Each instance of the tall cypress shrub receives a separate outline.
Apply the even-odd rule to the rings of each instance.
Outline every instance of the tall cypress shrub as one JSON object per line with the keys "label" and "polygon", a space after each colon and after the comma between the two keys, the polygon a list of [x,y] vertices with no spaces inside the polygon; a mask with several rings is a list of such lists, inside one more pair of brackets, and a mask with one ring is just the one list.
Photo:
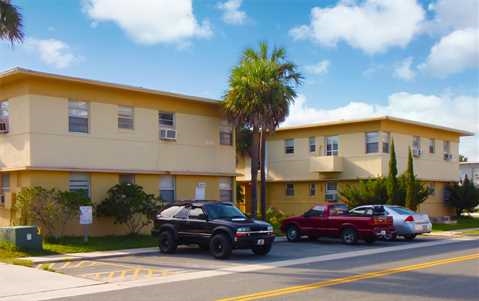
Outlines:
{"label": "tall cypress shrub", "polygon": [[399,186],[397,176],[398,172],[397,167],[397,162],[395,150],[394,139],[391,142],[390,154],[389,165],[389,169],[387,181],[387,190],[388,198],[387,203],[390,204],[398,205],[401,203],[399,193]]}
{"label": "tall cypress shrub", "polygon": [[406,189],[405,206],[410,209],[412,210],[416,210],[417,205],[416,198],[416,181],[414,173],[413,163],[413,159],[411,149],[409,146],[408,153],[408,161],[406,173]]}

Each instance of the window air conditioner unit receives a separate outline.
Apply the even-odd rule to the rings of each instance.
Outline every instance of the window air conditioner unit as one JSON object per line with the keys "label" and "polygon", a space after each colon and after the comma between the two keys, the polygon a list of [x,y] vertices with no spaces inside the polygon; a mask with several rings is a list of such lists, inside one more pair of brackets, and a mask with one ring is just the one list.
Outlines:
{"label": "window air conditioner unit", "polygon": [[326,201],[328,201],[332,202],[337,201],[337,194],[335,193],[326,193],[325,197]]}
{"label": "window air conditioner unit", "polygon": [[413,156],[416,157],[420,157],[421,153],[422,153],[420,149],[413,149]]}
{"label": "window air conditioner unit", "polygon": [[448,161],[452,160],[452,154],[444,153],[444,160]]}
{"label": "window air conditioner unit", "polygon": [[160,131],[160,139],[165,140],[176,140],[176,130],[174,129],[165,128],[161,128]]}
{"label": "window air conditioner unit", "polygon": [[0,133],[8,133],[9,131],[9,120],[7,119],[0,119]]}

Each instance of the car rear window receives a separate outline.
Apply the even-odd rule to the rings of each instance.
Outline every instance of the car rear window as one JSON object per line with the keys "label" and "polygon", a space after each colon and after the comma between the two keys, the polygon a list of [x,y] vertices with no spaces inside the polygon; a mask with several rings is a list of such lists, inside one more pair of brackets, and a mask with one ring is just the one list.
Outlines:
{"label": "car rear window", "polygon": [[411,215],[415,213],[415,212],[409,209],[402,207],[390,207],[390,209],[391,209],[397,213],[401,215]]}
{"label": "car rear window", "polygon": [[169,207],[160,212],[160,216],[163,217],[171,218],[172,217],[183,207],[181,206],[172,206],[170,207]]}

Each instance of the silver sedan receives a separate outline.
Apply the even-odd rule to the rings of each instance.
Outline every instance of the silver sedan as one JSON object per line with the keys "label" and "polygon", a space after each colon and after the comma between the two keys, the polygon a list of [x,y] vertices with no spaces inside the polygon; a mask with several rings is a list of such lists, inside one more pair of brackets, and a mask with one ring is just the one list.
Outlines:
{"label": "silver sedan", "polygon": [[[395,205],[383,205],[388,216],[391,216],[393,219],[393,224],[396,231],[396,235],[392,237],[386,237],[386,239],[394,240],[396,236],[402,236],[408,240],[413,240],[418,234],[429,233],[432,229],[432,225],[429,218],[427,214],[421,214],[404,207]],[[367,214],[367,212],[371,211],[373,207],[379,205],[366,205],[353,208],[351,212],[359,214]]]}

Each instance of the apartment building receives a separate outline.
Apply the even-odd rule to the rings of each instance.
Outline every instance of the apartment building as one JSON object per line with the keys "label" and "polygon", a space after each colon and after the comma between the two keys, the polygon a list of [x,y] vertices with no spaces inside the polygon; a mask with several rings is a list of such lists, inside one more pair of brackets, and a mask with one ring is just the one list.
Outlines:
{"label": "apartment building", "polygon": [[[433,190],[433,194],[419,207],[419,211],[435,216],[453,215],[454,211],[444,205],[444,187],[448,182],[457,181],[459,170],[458,154],[459,138],[473,133],[444,127],[385,116],[381,117],[356,120],[331,122],[281,128],[268,138],[266,147],[267,193],[268,206],[278,208],[289,214],[299,214],[316,203],[340,201],[339,190],[346,185],[355,183],[360,179],[364,179],[387,176],[390,147],[392,139],[394,139],[399,174],[403,173],[407,166],[408,148],[411,147],[414,157],[414,165],[416,176]],[[237,171],[243,175],[237,179],[246,193],[246,209],[250,208],[249,199],[250,163],[249,158],[241,158],[237,165]]]}
{"label": "apartment building", "polygon": [[463,181],[467,174],[467,176],[469,180],[473,182],[473,184],[477,187],[479,187],[479,162],[461,162],[460,165],[460,172],[459,179]]}
{"label": "apartment building", "polygon": [[[39,186],[68,190],[85,189],[95,204],[102,201],[108,189],[120,182],[135,183],[144,187],[146,192],[161,196],[164,200],[203,199],[234,201],[235,152],[234,135],[231,127],[226,121],[219,102],[214,100],[78,78],[49,74],[16,68],[0,74],[0,175],[1,179],[0,204],[0,226],[10,224],[12,206],[19,191],[26,186]],[[95,218],[91,231],[94,235],[121,233],[122,227],[112,225],[111,220]],[[79,234],[81,229],[77,221],[73,221],[68,233]]]}

